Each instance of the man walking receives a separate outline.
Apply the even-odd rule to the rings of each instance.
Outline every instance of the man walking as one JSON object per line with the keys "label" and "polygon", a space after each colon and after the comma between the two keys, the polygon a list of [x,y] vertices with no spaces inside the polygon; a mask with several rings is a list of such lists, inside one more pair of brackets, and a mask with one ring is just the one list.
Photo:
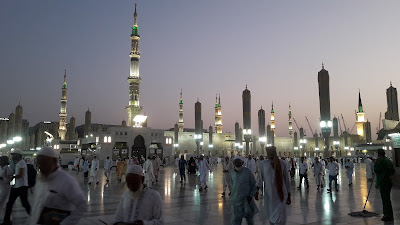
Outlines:
{"label": "man walking", "polygon": [[144,182],[147,187],[151,188],[151,186],[154,180],[153,166],[152,163],[151,158],[149,155],[143,166],[143,168],[145,172],[145,178]]}
{"label": "man walking", "polygon": [[252,171],[253,175],[253,177],[256,171],[256,165],[255,161],[249,153],[248,158],[246,162],[246,167],[248,168]]}
{"label": "man walking", "polygon": [[89,176],[89,180],[88,184],[91,185],[92,182],[99,184],[98,174],[99,168],[99,161],[96,156],[94,156],[90,166],[91,166]]}
{"label": "man walking", "polygon": [[225,195],[226,189],[227,186],[229,190],[229,197],[231,194],[231,172],[233,168],[233,165],[229,158],[229,156],[225,156],[225,159],[223,163],[222,162],[223,170],[223,190],[222,197],[226,196]]}
{"label": "man walking", "polygon": [[317,190],[319,190],[321,185],[321,189],[323,185],[320,183],[322,183],[321,180],[323,167],[321,161],[320,163],[318,157],[315,157],[313,167],[314,171],[314,175],[317,187]]}
{"label": "man walking", "polygon": [[152,158],[153,173],[154,173],[156,183],[158,183],[158,175],[160,167],[160,163],[158,159],[157,159],[155,154]]}
{"label": "man walking", "polygon": [[184,160],[184,155],[181,155],[181,159],[180,159],[178,164],[179,168],[180,176],[180,181],[182,184],[184,180],[186,183],[185,169],[187,165],[187,163],[185,159]]}
{"label": "man walking", "polygon": [[52,224],[73,225],[77,224],[86,210],[86,199],[76,179],[65,172],[57,165],[57,161],[58,153],[52,147],[44,147],[37,153],[37,160],[38,166],[41,172],[38,178],[38,182],[35,190],[35,198],[31,217],[28,219],[27,224],[33,225],[40,224]]}
{"label": "man walking", "polygon": [[258,211],[258,209],[253,198],[256,193],[256,182],[254,176],[252,172],[249,168],[243,167],[244,162],[240,157],[236,157],[233,161],[234,169],[231,173],[232,179],[232,188],[230,201],[231,205],[231,225],[239,225],[242,223],[242,219],[245,218],[248,225],[253,225],[254,221],[253,217]]}
{"label": "man walking", "polygon": [[104,161],[104,173],[106,177],[106,181],[108,182],[110,177],[112,165],[112,161],[108,155],[107,157]]}
{"label": "man walking", "polygon": [[[265,163],[263,163],[261,171],[261,177],[265,184],[264,187],[264,200],[265,206],[264,208],[267,216],[271,224],[282,225],[286,223],[286,205],[291,205],[291,199],[289,177],[287,171],[287,164],[285,161],[278,158],[275,147],[267,147],[267,159]],[[256,192],[256,194],[256,200],[258,197]]]}
{"label": "man walking", "polygon": [[332,181],[336,182],[335,183],[335,187],[336,191],[338,191],[337,182],[337,177],[339,169],[339,167],[337,163],[334,159],[333,157],[330,157],[329,163],[327,164],[327,168],[329,171],[329,189],[327,189],[328,193],[331,193],[332,191]]}
{"label": "man walking", "polygon": [[352,178],[354,167],[354,163],[349,159],[347,159],[345,165],[347,175],[349,182],[349,186],[353,185],[352,184]]}
{"label": "man walking", "polygon": [[208,188],[207,185],[208,176],[208,172],[212,170],[211,169],[207,161],[208,160],[205,160],[203,155],[200,155],[199,167],[198,172],[199,170],[200,180],[200,186],[199,191],[202,191]]}
{"label": "man walking", "polygon": [[394,221],[393,215],[393,211],[390,197],[390,193],[392,188],[392,177],[395,173],[392,162],[385,156],[385,151],[382,149],[378,149],[378,158],[375,164],[374,168],[375,174],[376,172],[377,180],[376,184],[380,191],[382,202],[383,207],[383,211],[384,217],[380,220],[385,221]]}
{"label": "man walking", "polygon": [[296,166],[296,162],[292,159],[294,158],[290,158],[290,164],[289,162],[290,166],[290,173],[291,179],[294,179],[295,175]]}
{"label": "man walking", "polygon": [[304,161],[304,157],[301,157],[301,162],[299,164],[299,171],[300,179],[300,183],[298,187],[298,189],[301,189],[301,186],[303,178],[305,179],[306,189],[310,188],[309,187],[308,178],[307,171],[308,173],[308,166],[307,162]]}

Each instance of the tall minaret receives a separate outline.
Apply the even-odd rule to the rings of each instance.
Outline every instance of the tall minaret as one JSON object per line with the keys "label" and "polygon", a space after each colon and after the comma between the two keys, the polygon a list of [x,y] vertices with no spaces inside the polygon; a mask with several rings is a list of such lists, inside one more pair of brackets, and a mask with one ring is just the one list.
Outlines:
{"label": "tall minaret", "polygon": [[289,105],[289,114],[288,112],[289,120],[289,136],[292,137],[293,135],[293,131],[292,120],[292,116],[290,102]]}
{"label": "tall minaret", "polygon": [[360,92],[359,90],[358,112],[356,114],[356,118],[357,134],[363,137],[365,136],[364,127],[364,123],[366,122],[365,118],[365,114],[363,110],[362,102]]}
{"label": "tall minaret", "polygon": [[215,114],[215,132],[218,133],[222,133],[222,126],[223,128],[222,119],[222,114],[221,110],[220,95],[218,98],[216,97]]}
{"label": "tall minaret", "polygon": [[179,132],[183,132],[184,131],[184,127],[183,112],[183,103],[182,92],[182,88],[180,94],[179,109],[179,123],[178,128],[179,126]]}
{"label": "tall minaret", "polygon": [[62,89],[61,106],[59,115],[60,119],[58,132],[59,136],[62,141],[66,140],[66,136],[67,130],[66,126],[67,110],[67,90],[66,75],[66,71],[65,69],[64,79],[63,86],[62,84]]}
{"label": "tall minaret", "polygon": [[271,131],[275,132],[274,133],[274,136],[276,136],[276,132],[275,121],[274,112],[273,103],[272,101],[271,116]]}
{"label": "tall minaret", "polygon": [[132,32],[130,36],[131,41],[130,64],[130,74],[128,78],[129,86],[129,104],[126,108],[128,116],[128,126],[133,126],[134,124],[133,120],[135,116],[140,114],[142,110],[139,101],[139,87],[141,80],[139,76],[139,60],[140,56],[139,47],[139,43],[140,37],[138,33],[139,29],[137,23],[137,18],[136,5],[135,3],[134,21],[134,25],[132,28]]}

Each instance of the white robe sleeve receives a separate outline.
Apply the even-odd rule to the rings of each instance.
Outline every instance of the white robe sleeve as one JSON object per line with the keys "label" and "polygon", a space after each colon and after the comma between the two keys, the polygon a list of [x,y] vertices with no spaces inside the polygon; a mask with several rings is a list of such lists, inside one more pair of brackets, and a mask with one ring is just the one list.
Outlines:
{"label": "white robe sleeve", "polygon": [[164,225],[163,205],[163,203],[160,195],[158,194],[155,198],[156,203],[153,207],[154,219],[153,219],[149,221],[143,221],[144,223],[144,225]]}
{"label": "white robe sleeve", "polygon": [[66,186],[63,187],[69,190],[64,193],[70,193],[65,196],[67,201],[75,205],[75,208],[68,217],[67,217],[59,224],[62,225],[76,225],[81,218],[83,214],[87,210],[87,206],[85,198],[81,189],[76,181],[70,185]]}
{"label": "white robe sleeve", "polygon": [[288,193],[290,193],[290,189],[289,176],[287,172],[286,172],[287,170],[286,166],[283,162],[282,166],[283,165],[282,171],[283,173],[283,181],[285,186],[286,184],[286,189]]}
{"label": "white robe sleeve", "polygon": [[123,198],[121,198],[121,199],[118,206],[117,210],[114,216],[115,221],[113,222],[115,223],[119,222],[123,222],[124,218],[123,213]]}

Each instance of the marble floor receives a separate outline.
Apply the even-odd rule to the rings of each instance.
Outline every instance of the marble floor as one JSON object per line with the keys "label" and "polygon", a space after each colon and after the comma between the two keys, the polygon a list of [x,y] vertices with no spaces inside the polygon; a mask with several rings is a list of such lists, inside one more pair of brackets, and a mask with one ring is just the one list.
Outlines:
{"label": "marble floor", "polygon": [[[365,164],[356,164],[353,184],[350,188],[343,168],[338,179],[339,187],[339,192],[328,193],[324,191],[317,191],[312,173],[309,172],[310,189],[296,190],[299,181],[298,177],[291,181],[292,204],[287,207],[287,225],[298,224],[366,224],[370,225],[381,224],[400,224],[400,188],[393,188],[391,197],[396,221],[383,223],[380,219],[382,217],[360,218],[348,216],[349,212],[362,210],[365,201],[368,193],[369,185],[365,179]],[[215,224],[230,224],[230,210],[229,197],[222,198],[222,169],[220,165],[215,165],[209,177],[208,191],[199,193],[198,188],[199,181],[197,177],[193,175],[188,176],[187,183],[180,184],[174,165],[161,169],[159,181],[153,188],[159,191],[164,201],[165,224],[172,225]],[[84,179],[82,173],[70,172],[79,182],[87,198],[88,204],[88,209],[78,225],[88,225],[105,224],[100,221],[111,224],[112,219],[119,202],[120,197],[125,189],[125,184],[117,182],[114,168],[111,181],[107,184],[102,176],[100,184],[88,186],[87,179]],[[366,208],[366,210],[382,214],[382,207],[379,191],[373,187]],[[25,224],[27,216],[18,199],[13,212],[13,225]],[[255,224],[270,224],[261,210],[255,217]],[[261,199],[257,203],[262,210],[264,203]]]}

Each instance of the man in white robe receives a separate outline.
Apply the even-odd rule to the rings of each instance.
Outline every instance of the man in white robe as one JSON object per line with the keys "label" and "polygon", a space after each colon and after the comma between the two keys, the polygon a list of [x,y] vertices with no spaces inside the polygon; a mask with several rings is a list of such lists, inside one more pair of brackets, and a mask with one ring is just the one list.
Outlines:
{"label": "man in white robe", "polygon": [[147,160],[145,162],[143,166],[143,169],[145,173],[144,178],[145,176],[145,178],[144,182],[146,186],[150,188],[154,179],[153,167],[150,155]]}
{"label": "man in white robe", "polygon": [[349,186],[353,185],[352,184],[352,178],[354,167],[354,163],[349,159],[347,159],[345,165],[346,170],[348,179],[349,181]]}
{"label": "man in white robe", "polygon": [[259,158],[259,159],[256,164],[257,164],[257,180],[256,178],[257,184],[257,190],[262,193],[259,193],[262,195],[263,193],[263,191],[264,187],[263,189],[264,182],[262,180],[261,176],[261,172],[263,165],[261,164],[265,163],[264,157],[262,154]]}
{"label": "man in white robe", "polygon": [[255,161],[249,153],[248,158],[246,162],[246,167],[248,168],[252,171],[253,175],[253,177],[255,173],[257,168],[256,169],[256,165]]}
{"label": "man in white robe", "polygon": [[233,168],[233,165],[229,158],[229,156],[225,156],[225,158],[223,162],[222,161],[223,171],[223,190],[222,197],[226,196],[225,195],[226,189],[227,186],[229,190],[229,197],[231,194],[231,172]]}
{"label": "man in white robe", "polygon": [[110,178],[111,171],[112,165],[112,161],[108,155],[107,157],[104,161],[104,173],[106,177],[106,181],[108,182]]}
{"label": "man in white robe", "polygon": [[200,176],[200,186],[199,191],[202,191],[208,188],[207,186],[208,174],[211,169],[206,159],[205,160],[203,155],[200,155],[200,159],[198,167],[199,174]]}
{"label": "man in white robe", "polygon": [[[286,167],[287,163],[282,160],[278,158],[275,147],[267,147],[267,159],[263,165],[261,172],[261,177],[264,182],[264,200],[265,208],[264,208],[266,215],[269,220],[270,224],[277,225],[282,225],[286,224],[286,205],[291,205],[291,198],[290,189],[289,176],[287,172],[288,170]],[[256,199],[258,199],[258,195],[256,192]],[[277,181],[282,183],[280,185]]]}
{"label": "man in white robe", "polygon": [[373,162],[372,161],[369,157],[366,160],[365,158],[366,170],[366,175],[367,181],[372,181],[372,177],[373,171],[371,166]]}
{"label": "man in white robe", "polygon": [[79,160],[78,156],[77,156],[74,161],[73,168],[73,169],[78,171],[79,173]]}
{"label": "man in white robe", "polygon": [[143,170],[140,166],[136,165],[129,165],[126,174],[126,182],[128,189],[123,194],[121,199],[117,210],[115,214],[115,221],[114,225],[123,225],[127,224],[132,225],[164,225],[163,206],[162,200],[160,194],[156,191],[149,188],[144,184],[144,177]]}
{"label": "man in white robe", "polygon": [[155,155],[154,155],[152,159],[153,173],[154,173],[156,184],[158,181],[158,175],[160,167],[159,159],[158,161]]}
{"label": "man in white robe", "polygon": [[96,156],[94,156],[92,161],[90,165],[91,166],[89,174],[89,180],[88,184],[90,185],[92,182],[98,184],[99,184],[98,172],[99,170],[99,161]]}
{"label": "man in white robe", "polygon": [[232,188],[230,201],[231,209],[231,225],[240,225],[244,217],[249,225],[254,225],[254,216],[259,210],[255,203],[254,196],[257,201],[259,197],[256,197],[256,181],[252,172],[249,168],[243,167],[244,161],[242,158],[237,156],[233,161],[234,169],[231,173],[232,181]]}
{"label": "man in white robe", "polygon": [[[58,152],[50,147],[44,147],[37,153],[37,163],[41,173],[38,175],[35,189],[34,202],[31,214],[29,218],[25,224],[33,225],[40,224],[76,225],[86,210],[87,206],[85,197],[76,179],[65,172],[58,166],[57,157],[58,159]],[[46,209],[59,210],[59,220],[51,220],[55,217],[50,217],[45,221],[39,221],[41,216]]]}
{"label": "man in white robe", "polygon": [[321,186],[322,189],[321,179],[322,177],[323,166],[321,162],[320,163],[318,157],[315,157],[314,161],[313,166],[314,175],[317,187],[317,190],[319,190]]}

